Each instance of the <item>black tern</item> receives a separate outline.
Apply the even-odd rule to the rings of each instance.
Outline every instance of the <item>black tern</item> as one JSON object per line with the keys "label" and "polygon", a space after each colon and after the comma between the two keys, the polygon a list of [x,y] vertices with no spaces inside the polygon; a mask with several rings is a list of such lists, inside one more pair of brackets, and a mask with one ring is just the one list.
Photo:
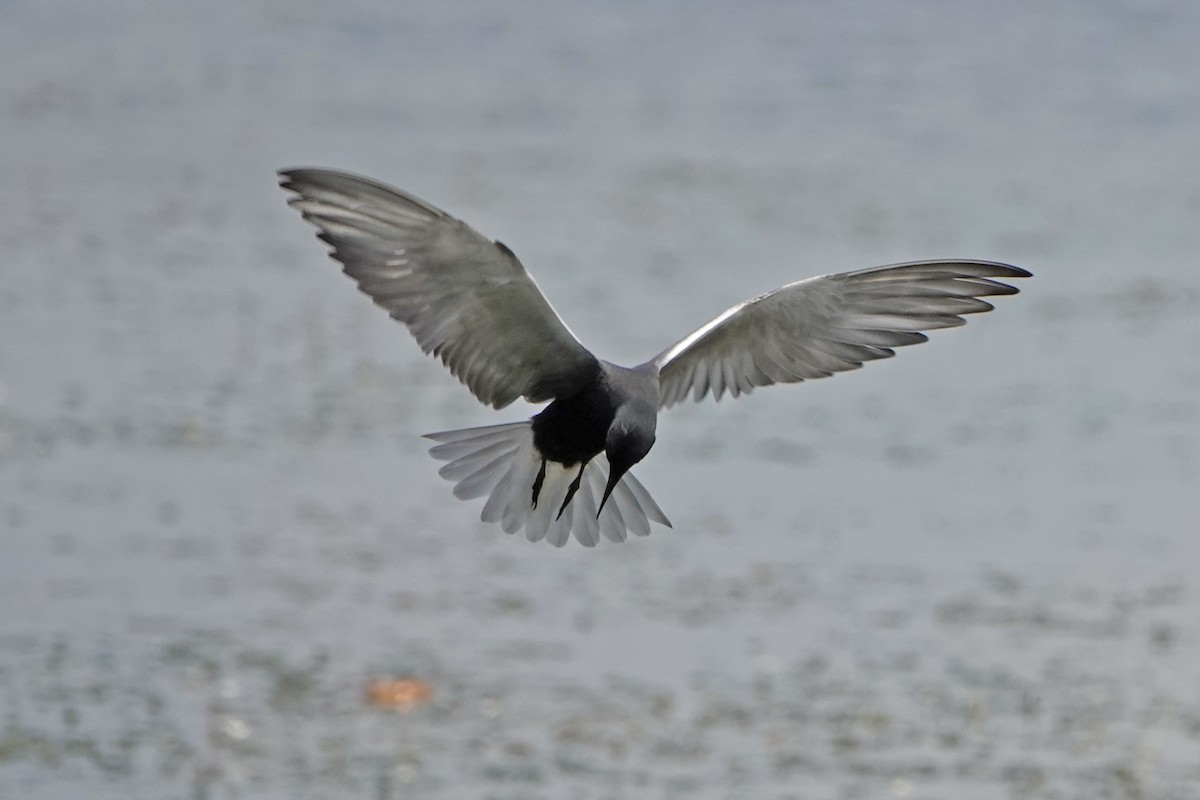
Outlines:
{"label": "black tern", "polygon": [[511,534],[524,529],[528,539],[563,546],[572,535],[585,546],[650,534],[650,522],[672,527],[662,510],[629,470],[652,450],[658,411],[688,398],[739,396],[758,387],[825,377],[894,355],[894,348],[927,341],[923,331],[963,325],[963,316],[992,310],[985,296],[1016,294],[1017,288],[994,279],[1031,277],[1031,273],[1016,266],[980,260],[934,260],[890,265],[800,280],[733,306],[642,365],[627,368],[597,358],[570,332],[512,251],[423,200],[383,183],[339,171],[298,167],[280,171],[280,186],[295,194],[288,201],[310,223],[360,289],[410,330],[424,352],[438,357],[481,402],[500,409],[519,399],[550,404],[530,419],[513,423],[428,434],[434,458],[448,462],[438,473],[455,483],[453,493],[461,499],[487,497],[480,517]]}

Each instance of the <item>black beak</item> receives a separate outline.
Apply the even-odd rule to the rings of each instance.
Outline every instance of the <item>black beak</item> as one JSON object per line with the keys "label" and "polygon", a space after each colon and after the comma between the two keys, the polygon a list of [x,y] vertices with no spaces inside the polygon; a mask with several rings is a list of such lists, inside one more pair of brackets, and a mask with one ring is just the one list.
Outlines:
{"label": "black beak", "polygon": [[618,471],[615,467],[610,473],[606,488],[596,516],[597,520],[598,519],[610,495],[624,474],[625,470]]}

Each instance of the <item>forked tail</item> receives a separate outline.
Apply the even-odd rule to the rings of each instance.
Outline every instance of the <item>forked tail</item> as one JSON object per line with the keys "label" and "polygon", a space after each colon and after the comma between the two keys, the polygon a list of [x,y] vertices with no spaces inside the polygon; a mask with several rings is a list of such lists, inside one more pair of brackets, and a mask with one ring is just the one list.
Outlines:
{"label": "forked tail", "polygon": [[[650,494],[630,472],[624,475],[597,519],[597,509],[607,482],[609,466],[603,452],[586,465],[576,493],[563,508],[570,485],[579,474],[579,465],[568,467],[552,461],[544,461],[534,442],[531,421],[426,434],[427,438],[439,443],[429,450],[436,459],[449,462],[438,471],[441,476],[456,483],[452,492],[461,500],[487,496],[481,517],[484,522],[499,522],[506,533],[513,534],[524,527],[528,541],[545,540],[561,548],[572,534],[584,547],[596,546],[600,536],[614,542],[625,542],[629,532],[639,536],[650,535],[650,522],[672,526]],[[535,499],[534,487],[544,464],[545,470]]]}

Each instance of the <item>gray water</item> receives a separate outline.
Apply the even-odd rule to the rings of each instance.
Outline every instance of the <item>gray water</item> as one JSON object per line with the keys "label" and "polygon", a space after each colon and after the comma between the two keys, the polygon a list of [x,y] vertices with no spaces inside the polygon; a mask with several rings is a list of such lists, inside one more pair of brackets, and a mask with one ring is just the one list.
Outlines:
{"label": "gray water", "polygon": [[[0,44],[0,798],[981,798],[1194,798],[1200,795],[1200,268],[1200,6],[1188,0],[1154,2],[532,3],[137,2],[8,3]],[[853,374],[670,411],[639,474],[676,526],[617,547],[535,546],[477,522],[479,505],[454,501],[419,433],[523,418],[531,409],[486,410],[340,275],[274,185],[273,169],[299,163],[349,168],[406,187],[512,246],[583,342],[617,362],[641,361],[740,299],[808,275],[918,258],[962,256],[1012,261],[1037,273],[993,313]],[[363,693],[375,677],[426,680],[434,699],[406,713],[370,706]]]}

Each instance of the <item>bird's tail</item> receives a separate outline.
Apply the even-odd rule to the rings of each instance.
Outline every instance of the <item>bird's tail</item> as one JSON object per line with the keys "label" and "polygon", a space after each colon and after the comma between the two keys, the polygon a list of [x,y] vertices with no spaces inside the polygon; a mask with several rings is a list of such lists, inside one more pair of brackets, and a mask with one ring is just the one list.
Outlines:
{"label": "bird's tail", "polygon": [[579,474],[579,466],[567,467],[552,461],[544,461],[535,444],[530,421],[426,434],[437,443],[429,452],[437,459],[449,462],[438,471],[441,476],[456,483],[452,492],[461,500],[487,496],[481,517],[484,522],[500,522],[504,531],[511,534],[524,528],[529,541],[545,540],[561,548],[572,534],[585,547],[595,546],[601,535],[613,542],[624,542],[629,532],[642,536],[650,535],[650,521],[671,527],[669,521],[645,488],[629,472],[624,475],[597,519],[597,508],[607,482],[609,466],[603,452],[585,466],[578,489],[568,504],[563,505],[571,484]]}

